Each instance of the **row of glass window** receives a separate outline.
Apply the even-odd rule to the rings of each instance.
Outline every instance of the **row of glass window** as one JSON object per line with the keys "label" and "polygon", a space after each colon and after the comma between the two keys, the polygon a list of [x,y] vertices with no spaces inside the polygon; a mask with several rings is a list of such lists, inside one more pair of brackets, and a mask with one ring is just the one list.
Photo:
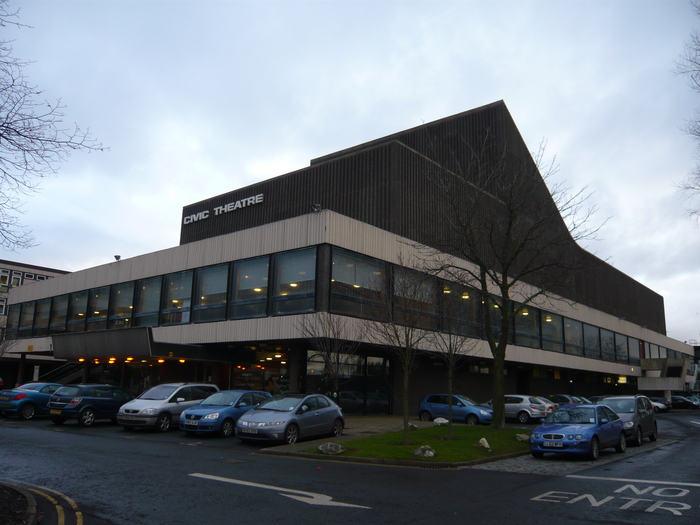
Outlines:
{"label": "row of glass window", "polygon": [[[399,323],[478,338],[484,337],[483,309],[489,305],[492,326],[500,327],[500,312],[489,302],[484,302],[476,290],[336,247],[323,250],[312,247],[80,291],[10,306],[6,334],[7,339],[48,336],[56,334],[144,326],[162,326],[315,312],[320,294],[329,294],[328,308],[330,312],[363,318],[393,320]],[[678,352],[540,309],[528,306],[519,310],[510,327],[508,338],[512,344],[638,366],[641,357],[681,357]],[[317,282],[317,275],[327,276],[330,264],[330,283]]]}

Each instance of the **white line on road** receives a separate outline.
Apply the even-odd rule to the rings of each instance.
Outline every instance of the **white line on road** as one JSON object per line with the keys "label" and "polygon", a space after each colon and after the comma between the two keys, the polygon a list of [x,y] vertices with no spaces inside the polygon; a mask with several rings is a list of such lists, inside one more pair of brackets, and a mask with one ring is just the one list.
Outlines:
{"label": "white line on road", "polygon": [[640,483],[660,485],[685,486],[696,487],[700,487],[700,483],[689,483],[668,481],[646,480],[633,479],[617,478],[599,477],[576,475],[568,475],[565,477],[571,478],[595,480],[608,481],[616,481],[630,483]]}
{"label": "white line on road", "polygon": [[280,495],[313,505],[334,506],[371,509],[371,507],[342,503],[333,501],[331,496],[309,492],[267,485],[251,482],[198,473],[188,474],[194,477],[253,487],[281,492]]}

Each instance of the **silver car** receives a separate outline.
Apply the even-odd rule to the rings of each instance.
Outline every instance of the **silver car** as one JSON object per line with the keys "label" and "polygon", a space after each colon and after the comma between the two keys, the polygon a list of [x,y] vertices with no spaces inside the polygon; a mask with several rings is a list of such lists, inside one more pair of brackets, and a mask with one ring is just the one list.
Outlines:
{"label": "silver car", "polygon": [[151,388],[141,394],[136,398],[121,406],[117,415],[117,422],[127,430],[138,428],[154,428],[159,431],[164,432],[170,429],[171,425],[177,426],[181,413],[186,409],[198,404],[207,397],[219,391],[217,385],[194,383],[165,383]]}
{"label": "silver car", "polygon": [[296,443],[298,439],[321,435],[329,435],[338,436],[342,435],[345,422],[342,411],[336,403],[324,395],[318,394],[281,394],[272,397],[241,416],[236,423],[236,435],[240,440],[280,441],[290,444]]}
{"label": "silver car", "polygon": [[[532,419],[538,420],[547,416],[549,412],[545,403],[542,399],[534,396],[520,395],[505,395],[505,419],[516,419],[521,423],[528,423]],[[493,401],[491,400],[487,402],[488,407],[493,407]]]}

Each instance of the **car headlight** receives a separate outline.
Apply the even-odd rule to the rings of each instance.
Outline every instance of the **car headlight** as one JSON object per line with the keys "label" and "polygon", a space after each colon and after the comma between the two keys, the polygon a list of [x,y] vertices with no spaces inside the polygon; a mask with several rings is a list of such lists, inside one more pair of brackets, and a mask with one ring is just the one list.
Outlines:
{"label": "car headlight", "polygon": [[285,421],[275,421],[271,422],[266,422],[262,425],[265,426],[280,426],[285,424],[287,422]]}
{"label": "car headlight", "polygon": [[153,408],[146,408],[148,409],[143,409],[141,412],[142,415],[153,415],[157,413],[157,409]]}
{"label": "car headlight", "polygon": [[247,427],[249,426],[249,422],[244,420],[239,419],[238,422],[239,425],[243,427]]}
{"label": "car headlight", "polygon": [[204,416],[202,419],[213,420],[214,420],[218,419],[220,414],[217,412],[213,412],[215,413],[210,413]]}
{"label": "car headlight", "polygon": [[575,438],[578,442],[579,441],[583,439],[583,435],[579,434],[575,436]]}
{"label": "car headlight", "polygon": [[125,411],[123,407],[123,406],[119,408],[118,413],[119,414],[123,414]]}
{"label": "car headlight", "polygon": [[634,422],[632,421],[626,421],[623,426],[627,429],[632,428],[634,426]]}
{"label": "car headlight", "polygon": [[484,410],[481,410],[479,411],[481,415],[488,416],[489,414],[489,412]]}
{"label": "car headlight", "polygon": [[538,434],[534,433],[530,435],[531,439],[538,439],[540,438],[540,434]]}

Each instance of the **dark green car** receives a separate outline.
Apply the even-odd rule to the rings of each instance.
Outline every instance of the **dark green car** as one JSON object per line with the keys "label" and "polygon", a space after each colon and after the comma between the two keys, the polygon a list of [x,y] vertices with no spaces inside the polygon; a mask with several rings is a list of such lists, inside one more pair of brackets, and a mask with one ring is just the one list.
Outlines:
{"label": "dark green car", "polygon": [[76,419],[79,426],[91,426],[96,420],[107,419],[116,422],[117,412],[122,405],[132,399],[133,397],[120,387],[102,384],[77,384],[62,386],[52,395],[48,402],[49,416],[53,423],[59,425],[70,419]]}

